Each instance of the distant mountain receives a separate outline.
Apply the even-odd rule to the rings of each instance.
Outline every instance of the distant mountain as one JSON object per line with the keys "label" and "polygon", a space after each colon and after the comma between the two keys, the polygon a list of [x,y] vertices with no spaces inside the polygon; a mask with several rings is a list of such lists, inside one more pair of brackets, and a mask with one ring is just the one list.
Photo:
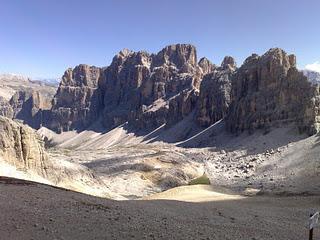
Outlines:
{"label": "distant mountain", "polygon": [[0,94],[4,99],[9,100],[17,91],[32,90],[40,91],[45,93],[45,95],[53,96],[55,94],[57,86],[58,86],[58,79],[41,79],[33,80],[29,77],[16,74],[0,74]]}
{"label": "distant mountain", "polygon": [[37,78],[35,79],[29,80],[29,81],[43,85],[47,85],[51,86],[58,87],[59,83],[60,83],[60,79],[58,78]]}
{"label": "distant mountain", "polygon": [[51,108],[51,102],[56,91],[58,85],[56,79],[55,81],[46,79],[44,80],[32,80],[28,77],[15,74],[0,74],[0,115],[10,118],[19,119],[34,128],[40,127],[42,119],[42,112]]}
{"label": "distant mountain", "polygon": [[37,85],[46,85],[53,86],[57,87],[59,85],[60,81],[60,79],[58,78],[30,78],[30,77],[17,74],[10,74],[6,73],[4,74],[0,74],[0,84],[9,84],[22,83],[24,84],[33,83]]}
{"label": "distant mountain", "polygon": [[307,77],[310,82],[318,84],[320,83],[320,73],[318,72],[313,71],[309,70],[303,70],[304,75]]}
{"label": "distant mountain", "polygon": [[6,81],[4,82],[15,81],[21,81],[26,82],[30,79],[26,76],[25,76],[17,74],[6,73],[4,74],[0,74],[0,80],[1,82]]}

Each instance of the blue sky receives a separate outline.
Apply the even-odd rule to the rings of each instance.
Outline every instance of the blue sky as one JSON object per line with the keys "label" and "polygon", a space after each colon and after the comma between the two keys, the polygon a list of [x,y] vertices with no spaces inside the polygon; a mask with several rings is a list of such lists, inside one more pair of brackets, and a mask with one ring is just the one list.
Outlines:
{"label": "blue sky", "polygon": [[114,55],[123,48],[128,48],[134,50],[146,50],[150,52],[157,52],[167,45],[175,43],[190,43],[196,45],[198,52],[198,58],[205,56],[215,63],[220,63],[225,55],[234,56],[239,64],[253,52],[261,54],[272,47],[281,47],[288,52],[297,54],[299,67],[303,69],[308,63],[316,69],[320,60],[320,39],[319,22],[320,0],[230,0],[226,1],[204,0],[163,0],[159,1],[147,0],[86,0],[0,0],[0,73],[16,73],[34,77],[60,77],[66,68],[82,63],[99,66],[105,66],[109,65]]}

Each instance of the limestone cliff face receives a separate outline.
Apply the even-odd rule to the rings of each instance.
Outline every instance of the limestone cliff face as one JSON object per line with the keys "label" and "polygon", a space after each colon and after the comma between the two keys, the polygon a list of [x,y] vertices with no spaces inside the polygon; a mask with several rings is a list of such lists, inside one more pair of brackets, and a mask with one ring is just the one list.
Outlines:
{"label": "limestone cliff face", "polygon": [[268,128],[272,126],[278,126],[285,123],[296,123],[303,126],[305,112],[310,103],[311,95],[311,85],[303,74],[296,69],[296,59],[294,55],[288,55],[281,49],[276,48],[270,50],[262,56],[254,54],[245,60],[244,64],[239,68],[233,77],[231,96],[231,103],[229,108],[229,112],[226,118],[227,128],[230,132],[237,133],[246,130],[250,131],[260,128]]}
{"label": "limestone cliff face", "polygon": [[43,122],[46,122],[46,119],[44,119],[43,112],[51,108],[51,99],[44,96],[38,91],[37,91],[31,89],[29,90],[17,91],[12,97],[9,102],[13,110],[13,118],[21,120],[26,124],[27,124],[33,128],[37,129],[41,127]]}
{"label": "limestone cliff face", "polygon": [[162,49],[154,58],[154,66],[172,65],[176,66],[177,69],[181,69],[181,71],[186,72],[187,72],[191,71],[187,68],[197,65],[197,55],[195,47],[189,44],[177,44],[175,45],[170,45]]}
{"label": "limestone cliff face", "polygon": [[2,97],[0,95],[0,115],[3,116],[10,118],[13,118],[14,112],[12,107],[9,102],[10,101],[8,101]]}
{"label": "limestone cliff face", "polygon": [[[104,80],[100,83],[104,91],[104,99],[103,122],[106,127],[113,127],[128,121],[133,123],[141,121],[135,125],[143,127],[149,127],[153,128],[165,123],[174,122],[171,113],[181,116],[185,116],[193,110],[194,106],[196,89],[199,88],[202,77],[204,74],[202,68],[198,65],[197,60],[196,50],[194,46],[186,44],[177,44],[166,47],[157,54],[149,54],[145,52],[132,52],[128,50],[124,50],[114,57],[112,64],[104,71]],[[180,105],[188,106],[181,109],[177,108],[178,101]],[[211,67],[207,66],[206,71],[210,71]],[[190,103],[181,103],[185,100]],[[183,97],[186,95],[194,97]],[[176,110],[181,112],[176,114]],[[181,117],[176,119],[177,122]],[[157,105],[158,102],[161,106]]]}
{"label": "limestone cliff face", "polygon": [[110,191],[106,186],[99,178],[94,176],[90,170],[84,166],[59,159],[52,158],[46,153],[43,142],[38,134],[30,127],[21,123],[2,116],[0,116],[0,168],[3,166],[14,166],[17,171],[15,171],[11,167],[9,172],[4,169],[5,175],[9,174],[9,177],[20,177],[34,181],[38,181],[48,183],[56,186],[102,197],[110,197],[109,193]]}
{"label": "limestone cliff face", "polygon": [[10,100],[8,101],[0,97],[0,115],[13,119],[17,119],[21,120],[26,124],[27,124],[33,128],[37,129],[41,127],[42,123],[47,121],[43,116],[43,112],[49,110],[51,107],[51,98],[46,95],[44,96],[41,92],[31,89],[23,89],[25,90],[20,90],[14,93]]}
{"label": "limestone cliff face", "polygon": [[198,102],[197,111],[197,123],[203,127],[207,127],[216,122],[226,117],[230,103],[231,82],[231,78],[235,72],[236,66],[234,59],[231,57],[225,57],[221,65],[221,67],[217,68],[212,72],[204,76],[201,85],[200,90],[200,94]]}
{"label": "limestone cliff face", "polygon": [[204,57],[200,59],[198,64],[202,71],[203,75],[209,74],[210,73],[214,71],[217,67],[217,66],[211,63],[207,58]]}
{"label": "limestone cliff face", "polygon": [[99,120],[108,130],[127,122],[137,129],[153,129],[162,125],[171,126],[190,114],[195,112],[195,121],[199,126],[206,127],[222,119],[226,121],[227,130],[237,133],[247,130],[252,131],[259,128],[266,128],[288,123],[296,123],[302,131],[313,132],[318,131],[320,123],[318,115],[319,103],[319,89],[311,83],[297,70],[295,56],[286,54],[283,50],[277,48],[271,49],[262,56],[254,54],[247,59],[241,67],[237,69],[235,61],[232,57],[226,56],[219,68],[204,57],[198,63],[196,50],[194,46],[187,44],[169,45],[156,54],[150,54],[144,51],[136,52],[124,49],[115,56],[110,66],[101,68],[81,64],[73,69],[68,69],[65,73],[53,101],[52,110],[42,112],[42,118],[48,119],[46,126],[59,132],[74,129],[84,129]]}
{"label": "limestone cliff face", "polygon": [[318,84],[312,84],[311,88],[309,90],[309,95],[308,99],[307,104],[304,108],[304,113],[303,113],[301,122],[299,124],[301,131],[306,132],[311,135],[319,132],[320,130],[320,85]]}
{"label": "limestone cliff face", "polygon": [[193,90],[189,90],[183,91],[175,97],[169,102],[169,106],[168,117],[167,121],[169,125],[169,126],[182,120],[186,117],[193,111],[195,110],[199,95],[199,91],[196,89],[191,89]]}
{"label": "limestone cliff face", "polygon": [[[10,74],[0,74],[0,115],[11,118],[19,119],[23,121],[34,128],[39,128],[41,125],[41,118],[42,112],[47,110],[51,108],[51,102],[54,95],[56,91],[56,86],[50,84],[46,81],[32,80],[26,77],[18,75]],[[44,118],[43,122],[46,122]]]}
{"label": "limestone cliff face", "polygon": [[43,144],[39,136],[35,133],[33,129],[21,123],[16,122],[7,118],[0,116],[0,158],[8,163],[17,167],[21,169],[29,169],[33,170],[42,176],[46,175],[46,166],[48,157],[45,152]]}
{"label": "limestone cliff face", "polygon": [[66,131],[76,128],[85,128],[91,124],[98,117],[102,102],[101,92],[98,86],[99,79],[102,73],[102,69],[92,66],[84,65],[80,65],[72,69],[68,69],[64,74],[56,94],[52,102],[51,117],[52,121],[46,124],[51,128],[59,132]]}
{"label": "limestone cliff face", "polygon": [[142,97],[143,98],[152,102],[149,90],[152,86],[145,86],[150,77],[150,72],[151,56],[145,52],[133,52],[125,49],[115,56],[110,66],[105,70],[104,75],[105,76],[101,84],[104,93],[104,109],[102,109],[103,113],[103,123],[108,127],[112,127],[126,122],[130,113],[138,110],[142,103]]}
{"label": "limestone cliff face", "polygon": [[199,92],[200,84],[203,76],[213,70],[215,66],[206,59],[197,62],[197,56],[195,47],[188,44],[169,45],[156,54],[151,54],[142,51],[136,52],[125,49],[115,56],[110,66],[102,69],[85,65],[80,65],[73,69],[68,69],[65,73],[53,101],[49,119],[53,119],[46,126],[59,132],[74,129],[85,128],[99,119],[105,127],[110,129],[126,122],[132,123],[140,128],[154,128],[167,123],[173,124],[194,110]]}

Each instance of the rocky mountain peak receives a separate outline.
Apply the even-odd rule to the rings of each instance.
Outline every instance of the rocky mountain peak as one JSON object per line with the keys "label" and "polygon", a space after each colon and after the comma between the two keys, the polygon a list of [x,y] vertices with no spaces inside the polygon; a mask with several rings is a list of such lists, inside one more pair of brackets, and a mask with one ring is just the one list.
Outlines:
{"label": "rocky mountain peak", "polygon": [[175,65],[178,69],[182,69],[185,65],[197,66],[197,56],[196,49],[193,45],[189,44],[177,44],[173,45],[170,45],[161,50],[155,57],[155,66],[164,65],[164,64],[171,65]]}
{"label": "rocky mountain peak", "polygon": [[133,52],[133,51],[126,48],[122,49],[116,56],[117,57],[126,57],[132,54]]}
{"label": "rocky mountain peak", "polygon": [[67,69],[62,78],[61,82],[52,102],[51,117],[50,115],[51,121],[46,125],[49,127],[59,132],[69,130],[74,128],[87,127],[93,120],[97,118],[102,102],[101,92],[99,88],[99,81],[103,71],[101,68],[96,67],[83,64],[81,64],[72,69]]}
{"label": "rocky mountain peak", "polygon": [[[117,55],[110,66],[104,72],[104,77],[103,81],[104,100],[103,121],[106,126],[115,126],[125,122],[131,119],[136,119],[140,118],[143,125],[154,126],[149,122],[155,122],[155,124],[166,122],[167,113],[170,105],[169,101],[174,101],[179,102],[187,98],[190,99],[192,94],[186,94],[184,98],[178,98],[177,95],[184,91],[192,91],[194,87],[199,87],[200,81],[203,73],[197,62],[196,51],[194,46],[186,44],[169,45],[156,54],[150,54],[143,51],[130,53],[125,56],[121,56]],[[163,100],[163,107],[152,113],[145,114],[144,111],[157,100]],[[161,120],[156,121],[149,119],[155,115]],[[171,104],[172,108],[176,106],[178,104]],[[211,66],[207,63],[208,71]]]}
{"label": "rocky mountain peak", "polygon": [[271,49],[267,51],[264,55],[261,56],[261,62],[268,63],[270,66],[270,70],[272,70],[272,67],[282,66],[283,68],[287,70],[291,68],[295,68],[296,66],[296,58],[294,54],[288,55],[283,49],[277,48],[271,48]]}
{"label": "rocky mountain peak", "polygon": [[65,86],[71,86],[75,87],[78,86],[78,87],[82,86],[93,87],[97,87],[101,72],[101,69],[97,67],[84,64],[77,65],[74,69],[70,68],[66,70],[62,78],[60,85],[60,87]]}
{"label": "rocky mountain peak", "polygon": [[216,69],[216,65],[215,65],[212,63],[205,57],[204,57],[200,59],[198,63],[199,66],[202,70],[204,75],[214,71]]}
{"label": "rocky mountain peak", "polygon": [[196,114],[196,120],[198,124],[203,127],[207,127],[226,117],[230,103],[231,99],[230,94],[231,91],[232,77],[236,69],[236,65],[234,59],[231,57],[225,57],[221,66],[210,73],[204,76],[200,86],[200,94],[197,105]]}
{"label": "rocky mountain peak", "polygon": [[[134,52],[130,50],[124,49],[126,50],[123,50],[114,57],[110,66],[106,68],[107,71],[115,73],[120,73],[125,68],[130,66],[134,66],[138,67],[139,66],[143,66],[149,69],[152,61],[152,58],[150,54],[144,51]],[[103,80],[101,81],[105,80],[107,79],[101,79]],[[106,82],[102,83],[105,84],[105,83]]]}
{"label": "rocky mountain peak", "polygon": [[229,69],[227,68],[235,70],[236,68],[236,63],[234,58],[230,56],[226,56],[225,58],[224,56],[223,62],[222,60],[221,67],[224,69]]}
{"label": "rocky mountain peak", "polygon": [[292,67],[296,68],[296,64],[297,60],[296,62],[296,56],[293,54],[292,54],[288,56],[289,58],[289,62],[291,66]]}
{"label": "rocky mountain peak", "polygon": [[[84,129],[98,120],[108,129],[115,127],[127,122],[138,129],[154,129],[162,125],[171,126],[192,113],[195,120],[200,127],[207,127],[224,118],[228,130],[235,133],[247,130],[251,131],[258,128],[268,128],[284,122],[297,122],[300,128],[313,131],[320,129],[318,121],[318,108],[320,104],[319,89],[312,87],[305,76],[296,69],[296,56],[288,54],[280,48],[272,48],[261,56],[254,54],[247,58],[241,67],[237,68],[234,58],[227,56],[223,59],[220,67],[215,66],[206,58],[202,58],[197,63],[197,56],[195,47],[189,44],[178,44],[165,47],[158,54],[150,54],[144,51],[135,52],[125,49],[119,52],[114,58],[110,66],[103,68],[82,64],[66,70],[52,103],[52,108],[44,112],[38,110],[42,108],[41,96],[36,94],[15,96],[16,101],[12,100],[12,104],[2,101],[3,114],[9,115],[22,104],[28,111],[26,116],[37,117],[37,126],[42,124],[43,118],[51,120],[45,125],[58,132],[74,129]],[[17,105],[10,109],[11,105]]]}
{"label": "rocky mountain peak", "polygon": [[259,61],[260,57],[258,54],[254,53],[252,55],[246,58],[242,66],[240,66],[244,68],[246,65],[246,67],[251,66],[255,64]]}
{"label": "rocky mountain peak", "polygon": [[306,78],[296,68],[296,60],[294,55],[288,55],[284,50],[277,48],[273,48],[260,57],[255,54],[246,59],[244,63],[237,71],[233,77],[231,96],[231,103],[227,117],[227,128],[233,132],[237,132],[245,130],[251,130],[259,128],[268,128],[272,126],[277,126],[283,123],[294,122],[301,124],[304,120],[302,119],[309,104],[311,98],[310,93],[312,90],[310,85]]}

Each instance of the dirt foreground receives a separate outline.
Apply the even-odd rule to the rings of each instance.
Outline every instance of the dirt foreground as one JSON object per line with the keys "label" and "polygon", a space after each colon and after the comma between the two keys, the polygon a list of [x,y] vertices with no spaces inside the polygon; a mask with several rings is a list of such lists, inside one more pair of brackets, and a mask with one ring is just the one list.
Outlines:
{"label": "dirt foreground", "polygon": [[[191,192],[197,191],[203,198],[206,191],[210,196],[207,201],[195,202],[193,197],[193,202],[170,200],[152,200],[118,201],[103,199],[35,183],[17,180],[3,179],[0,182],[0,233],[1,239],[32,239],[36,240],[55,239],[202,239],[300,239],[307,239],[308,233],[306,226],[310,210],[319,209],[320,205],[319,197],[313,196],[279,197],[256,196],[252,197],[224,197],[214,198],[215,193],[208,193],[211,189],[199,187],[191,187]],[[190,195],[186,189],[175,190],[187,200]],[[175,193],[163,194],[166,198],[175,198]],[[320,238],[320,231],[315,230],[315,239]]]}

